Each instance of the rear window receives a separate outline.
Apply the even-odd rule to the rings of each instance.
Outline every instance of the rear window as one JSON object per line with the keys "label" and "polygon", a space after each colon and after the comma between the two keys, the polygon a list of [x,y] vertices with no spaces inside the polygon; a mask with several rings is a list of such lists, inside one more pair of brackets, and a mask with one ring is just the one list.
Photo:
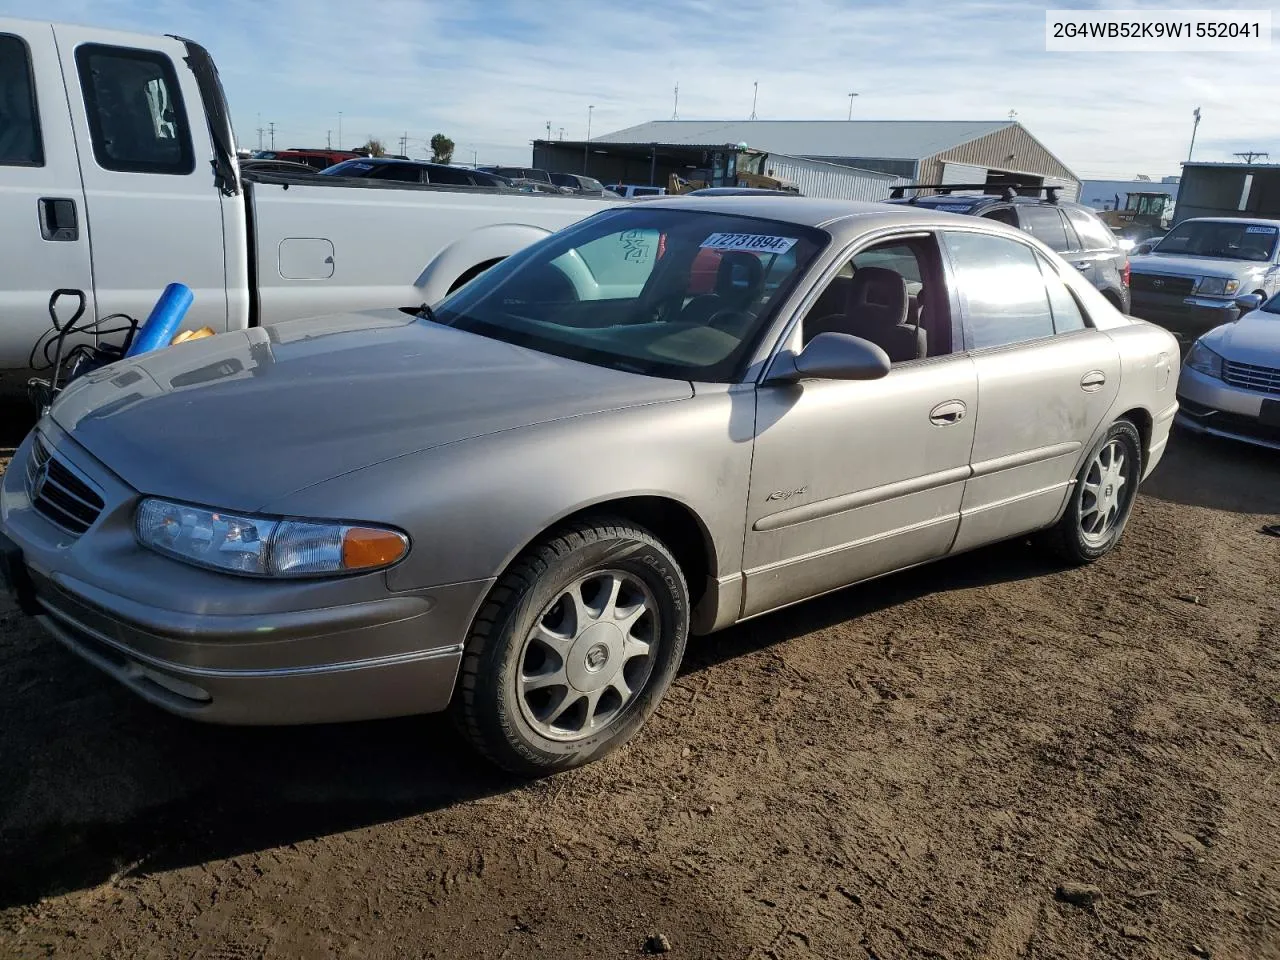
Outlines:
{"label": "rear window", "polygon": [[75,56],[86,109],[95,159],[100,167],[111,171],[185,175],[194,172],[194,153],[187,117],[174,67],[168,57],[158,52],[86,43],[77,49]]}
{"label": "rear window", "polygon": [[30,60],[25,41],[14,35],[0,35],[0,165],[25,166],[44,166],[44,160]]}

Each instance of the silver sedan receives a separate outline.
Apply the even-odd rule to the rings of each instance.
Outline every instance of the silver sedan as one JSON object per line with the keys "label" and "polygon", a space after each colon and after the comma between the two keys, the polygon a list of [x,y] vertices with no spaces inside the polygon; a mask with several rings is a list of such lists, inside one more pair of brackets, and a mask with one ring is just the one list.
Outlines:
{"label": "silver sedan", "polygon": [[1163,455],[1174,414],[1178,345],[1165,330],[1121,315],[1069,266],[1029,235],[987,220],[874,204],[750,196],[664,199],[602,212],[515,255],[432,308],[314,318],[187,343],[99,370],[73,383],[18,450],[0,496],[0,557],[12,592],[54,637],[154,704],[190,718],[227,723],[307,723],[451,710],[476,747],[508,769],[535,774],[586,762],[629,739],[654,710],[678,669],[688,639],[847,585],[1028,533],[1072,564],[1096,560],[1117,545],[1141,482]]}

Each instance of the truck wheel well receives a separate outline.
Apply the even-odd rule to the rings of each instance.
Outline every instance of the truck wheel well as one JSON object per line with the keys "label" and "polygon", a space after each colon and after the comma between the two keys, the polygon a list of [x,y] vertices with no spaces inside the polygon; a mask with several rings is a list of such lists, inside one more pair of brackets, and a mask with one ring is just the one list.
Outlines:
{"label": "truck wheel well", "polygon": [[474,265],[457,278],[448,289],[448,293],[452,293],[505,258],[496,258]]}
{"label": "truck wheel well", "polygon": [[591,516],[607,516],[624,518],[650,531],[671,550],[684,573],[689,590],[691,605],[695,607],[705,593],[706,581],[714,567],[714,548],[709,535],[698,518],[687,506],[671,499],[655,496],[635,496],[597,503],[566,518],[562,522],[571,522]]}
{"label": "truck wheel well", "polygon": [[1121,415],[1118,419],[1127,420],[1135,426],[1139,433],[1141,439],[1144,467],[1149,454],[1153,428],[1153,418],[1144,408],[1134,408]]}

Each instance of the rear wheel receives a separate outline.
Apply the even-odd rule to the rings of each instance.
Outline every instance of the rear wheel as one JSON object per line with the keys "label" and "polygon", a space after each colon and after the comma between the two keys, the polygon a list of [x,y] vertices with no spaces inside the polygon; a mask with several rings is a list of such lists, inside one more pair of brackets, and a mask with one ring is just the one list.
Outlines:
{"label": "rear wheel", "polygon": [[688,632],[688,593],[683,574],[671,553],[652,533],[624,522],[604,519],[572,525],[546,538],[521,556],[499,580],[476,620],[467,643],[453,709],[460,728],[482,753],[511,772],[534,775],[570,768],[598,758],[630,739],[653,712],[681,663]]}
{"label": "rear wheel", "polygon": [[1115,547],[1129,519],[1142,475],[1142,440],[1135,426],[1127,420],[1119,420],[1111,426],[1086,459],[1077,476],[1066,511],[1058,523],[1042,535],[1043,544],[1069,564],[1084,564],[1099,559]]}

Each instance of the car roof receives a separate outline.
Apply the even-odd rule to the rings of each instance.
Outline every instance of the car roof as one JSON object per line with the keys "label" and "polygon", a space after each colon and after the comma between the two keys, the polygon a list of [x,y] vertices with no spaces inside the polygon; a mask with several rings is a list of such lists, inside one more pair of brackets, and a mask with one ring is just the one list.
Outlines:
{"label": "car roof", "polygon": [[878,202],[814,198],[791,195],[774,196],[746,195],[695,196],[691,195],[673,196],[669,195],[647,201],[644,209],[663,208],[694,210],[700,212],[719,213],[793,223],[803,226],[829,229],[833,232],[859,232],[879,226],[907,224],[972,223],[972,217],[915,207]]}
{"label": "car roof", "polygon": [[1202,222],[1243,223],[1255,225],[1271,226],[1280,229],[1280,219],[1253,217],[1237,217],[1222,216],[1218,217],[1206,217],[1188,218],[1179,222],[1176,226],[1190,222]]}

